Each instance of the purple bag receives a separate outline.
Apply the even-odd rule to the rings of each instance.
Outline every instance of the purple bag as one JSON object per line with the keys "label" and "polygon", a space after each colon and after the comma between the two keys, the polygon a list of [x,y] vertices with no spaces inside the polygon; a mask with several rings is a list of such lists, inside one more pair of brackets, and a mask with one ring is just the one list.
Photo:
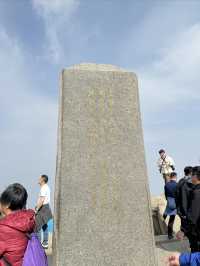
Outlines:
{"label": "purple bag", "polygon": [[43,248],[36,234],[34,233],[32,233],[29,238],[28,244],[25,252],[22,266],[48,266],[48,262],[47,257]]}

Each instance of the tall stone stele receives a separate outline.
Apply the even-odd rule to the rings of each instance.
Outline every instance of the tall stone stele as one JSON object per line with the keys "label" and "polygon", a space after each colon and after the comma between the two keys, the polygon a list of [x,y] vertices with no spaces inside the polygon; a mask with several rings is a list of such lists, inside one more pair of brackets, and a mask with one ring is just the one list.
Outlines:
{"label": "tall stone stele", "polygon": [[137,77],[134,73],[109,65],[82,64],[63,70],[61,77],[58,148],[55,194],[55,220],[53,252],[54,266],[156,266],[153,231],[151,216],[149,190],[145,160],[143,137],[140,114]]}

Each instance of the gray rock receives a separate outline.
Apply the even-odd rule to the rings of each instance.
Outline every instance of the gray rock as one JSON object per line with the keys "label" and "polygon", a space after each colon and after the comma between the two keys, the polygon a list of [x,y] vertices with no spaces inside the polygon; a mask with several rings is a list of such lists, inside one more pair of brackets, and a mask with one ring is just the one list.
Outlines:
{"label": "gray rock", "polygon": [[153,266],[157,265],[155,257],[154,241],[146,167],[140,114],[137,78],[135,74],[116,67],[107,65],[83,64],[64,70],[61,75],[58,148],[55,194],[55,217],[54,252],[54,266],[80,265],[93,266]]}

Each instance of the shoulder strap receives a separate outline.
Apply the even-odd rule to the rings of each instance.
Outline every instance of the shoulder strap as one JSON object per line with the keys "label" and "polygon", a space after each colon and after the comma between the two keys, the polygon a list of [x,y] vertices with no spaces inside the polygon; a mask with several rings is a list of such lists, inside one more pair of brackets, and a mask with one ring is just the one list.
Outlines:
{"label": "shoulder strap", "polygon": [[162,161],[161,168],[162,168],[165,162],[166,157],[163,159],[162,157]]}

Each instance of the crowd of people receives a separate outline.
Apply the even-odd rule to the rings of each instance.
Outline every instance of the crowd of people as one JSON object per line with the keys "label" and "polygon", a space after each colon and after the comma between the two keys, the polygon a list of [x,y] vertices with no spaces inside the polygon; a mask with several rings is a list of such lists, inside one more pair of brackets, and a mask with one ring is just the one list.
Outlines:
{"label": "crowd of people", "polygon": [[[0,266],[25,266],[36,265],[47,266],[48,264],[44,249],[48,249],[48,222],[52,217],[52,213],[50,207],[50,189],[48,185],[48,175],[41,175],[39,178],[40,191],[37,203],[35,209],[26,209],[28,194],[25,188],[20,184],[16,183],[8,186],[3,192],[0,197],[0,212],[1,216],[0,223]],[[34,250],[35,254],[30,254]],[[40,256],[36,256],[38,251]],[[36,234],[37,238],[33,238]],[[34,261],[35,260],[41,260],[39,261]]]}
{"label": "crowd of people", "polygon": [[[187,237],[189,241],[190,245],[191,253],[176,253],[170,256],[167,261],[167,265],[172,266],[200,266],[200,166],[186,166],[184,169],[184,177],[177,181],[177,174],[175,171],[175,165],[174,160],[170,157],[166,153],[163,149],[158,152],[160,156],[158,162],[159,171],[163,177],[165,185],[164,188],[165,196],[167,201],[167,205],[163,217],[164,221],[169,215],[168,228],[168,238],[171,239],[175,237],[179,240],[181,240],[185,237]],[[173,231],[173,227],[176,215],[180,216],[181,224],[180,231],[174,237]]]}
{"label": "crowd of people", "polygon": [[[7,187],[0,196],[0,215],[2,216],[0,220],[0,266],[28,266],[23,263],[26,257],[27,247],[31,238],[30,236],[36,235],[37,240],[43,250],[48,248],[48,221],[53,218],[50,206],[50,189],[48,185],[48,175],[41,175],[39,178],[40,191],[37,203],[35,209],[26,209],[28,194],[26,190],[21,184],[16,183]],[[174,161],[162,148],[159,153],[158,167],[165,183],[164,188],[165,195],[167,202],[166,208],[162,216],[165,221],[169,215],[168,228],[168,235],[169,241],[175,237],[180,240],[187,236],[190,244],[191,253],[185,253],[181,254],[177,253],[172,254],[167,260],[167,266],[200,266],[200,166],[187,166],[184,170],[184,177],[178,181]],[[176,215],[180,216],[181,224],[180,230],[175,236],[173,232],[173,227]],[[44,258],[43,262],[36,264],[42,266],[48,266],[48,261]]]}

